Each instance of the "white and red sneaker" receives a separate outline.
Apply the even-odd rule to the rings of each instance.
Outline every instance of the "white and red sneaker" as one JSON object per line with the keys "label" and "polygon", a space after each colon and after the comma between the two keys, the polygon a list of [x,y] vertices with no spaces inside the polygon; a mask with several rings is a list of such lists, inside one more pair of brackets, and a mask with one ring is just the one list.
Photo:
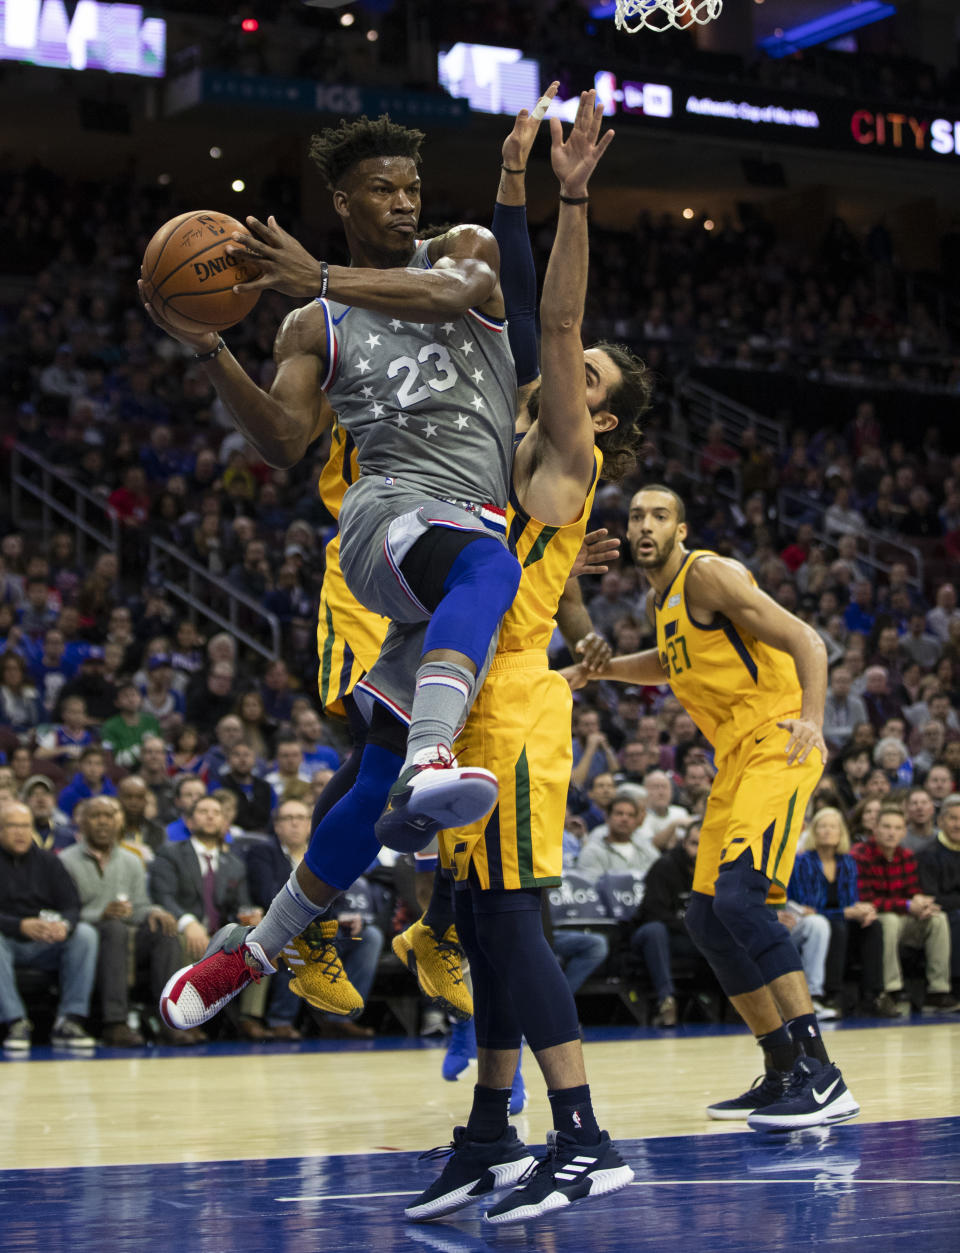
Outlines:
{"label": "white and red sneaker", "polygon": [[276,971],[258,942],[245,940],[251,928],[229,923],[216,932],[201,960],[178,971],[167,981],[160,998],[159,1009],[162,1020],[170,1028],[184,1030],[195,1028],[207,1022],[247,986]]}
{"label": "white and red sneaker", "polygon": [[445,746],[439,745],[434,749],[421,750],[390,789],[384,811],[375,824],[375,833],[382,844],[396,851],[407,853],[421,851],[439,830],[465,826],[483,817],[493,809],[498,797],[498,783],[495,775],[483,768],[459,765],[456,759]]}

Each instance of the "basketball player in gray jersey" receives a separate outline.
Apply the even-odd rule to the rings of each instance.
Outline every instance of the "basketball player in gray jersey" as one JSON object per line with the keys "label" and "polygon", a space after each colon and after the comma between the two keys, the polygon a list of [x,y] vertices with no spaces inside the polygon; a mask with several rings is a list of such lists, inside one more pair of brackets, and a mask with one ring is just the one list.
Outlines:
{"label": "basketball player in gray jersey", "polygon": [[[318,826],[311,848],[258,929],[226,951],[230,933],[215,937],[206,960],[173,977],[160,1005],[170,1026],[205,1021],[251,977],[273,969],[271,959],[326,907],[342,877],[337,848],[349,846],[350,834],[377,821],[378,834],[395,846],[423,847],[424,833],[473,821],[491,810],[497,798],[496,778],[486,769],[457,767],[451,745],[495,648],[498,623],[519,586],[520,567],[503,542],[516,388],[504,319],[497,245],[487,230],[465,225],[418,246],[420,132],[398,127],[385,117],[343,124],[314,137],[311,153],[333,194],[354,265],[339,267],[315,260],[271,218],[265,226],[249,218],[251,234],[238,237],[237,249],[255,258],[262,274],[255,285],[318,298],[287,317],[274,344],[278,371],[269,392],[259,389],[215,334],[187,335],[169,326],[148,306],[150,317],[175,338],[194,349],[235,422],[269,463],[283,467],[297,462],[329,417],[323,389],[357,442],[361,476],[348,490],[340,513],[341,563],[347,585],[361,603],[391,619],[393,634],[428,623],[419,667],[402,646],[391,651],[411,690],[409,731],[378,702],[354,785]],[[345,835],[342,841],[315,838],[330,821]]]}

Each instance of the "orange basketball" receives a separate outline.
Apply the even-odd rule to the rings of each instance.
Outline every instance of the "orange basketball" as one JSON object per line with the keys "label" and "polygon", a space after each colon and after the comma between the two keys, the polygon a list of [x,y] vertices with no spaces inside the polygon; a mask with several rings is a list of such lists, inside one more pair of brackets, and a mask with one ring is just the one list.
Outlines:
{"label": "orange basketball", "polygon": [[226,245],[233,242],[232,232],[246,228],[232,216],[214,211],[191,211],[168,221],[157,231],[146,248],[141,269],[145,295],[157,312],[177,329],[187,332],[222,331],[241,321],[256,304],[259,293],[234,293],[233,285],[254,279],[259,272],[247,261],[227,253]]}

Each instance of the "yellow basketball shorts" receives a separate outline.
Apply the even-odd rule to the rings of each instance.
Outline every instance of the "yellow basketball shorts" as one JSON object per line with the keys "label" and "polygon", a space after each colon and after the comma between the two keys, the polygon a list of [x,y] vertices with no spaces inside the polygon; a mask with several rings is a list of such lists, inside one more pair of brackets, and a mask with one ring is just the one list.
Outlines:
{"label": "yellow basketball shorts", "polygon": [[712,896],[719,868],[749,850],[754,867],[773,882],[767,902],[777,905],[786,899],[785,889],[791,874],[807,806],[823,771],[821,754],[814,749],[804,764],[788,765],[785,751],[790,733],[777,727],[775,720],[756,729],[722,763],[711,789],[701,831],[692,890]]}
{"label": "yellow basketball shorts", "polygon": [[499,783],[499,803],[488,817],[470,826],[440,833],[441,864],[453,870],[457,882],[467,880],[471,865],[482,888],[516,889],[557,886],[562,881],[562,839],[572,761],[570,726],[572,702],[569,686],[559,674],[548,669],[543,651],[497,654],[455,747],[459,764],[484,767],[495,774]]}
{"label": "yellow basketball shorts", "polygon": [[342,698],[351,692],[356,683],[375,662],[386,633],[388,621],[361,606],[348,591],[337,563],[331,563],[328,545],[328,565],[321,591],[318,619],[318,685],[321,702],[326,713],[343,716]]}

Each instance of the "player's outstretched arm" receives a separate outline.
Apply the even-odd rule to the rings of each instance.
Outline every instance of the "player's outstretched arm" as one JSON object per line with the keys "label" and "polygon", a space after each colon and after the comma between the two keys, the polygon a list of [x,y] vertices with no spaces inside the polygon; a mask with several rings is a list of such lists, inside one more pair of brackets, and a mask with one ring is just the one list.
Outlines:
{"label": "player's outstretched arm", "polygon": [[526,215],[525,173],[531,150],[542,120],[559,88],[559,82],[552,82],[531,112],[521,108],[502,146],[502,165],[491,229],[499,247],[501,263],[501,283],[508,326],[508,335],[516,367],[518,386],[518,429],[526,430],[530,423],[525,404],[540,373],[536,319],[537,309],[537,279]]}
{"label": "player's outstretched arm", "polygon": [[572,669],[572,673],[567,676],[573,689],[577,690],[593,679],[617,681],[632,685],[659,686],[668,683],[669,677],[660,660],[657,650],[653,648],[630,654],[611,658],[607,663],[598,669],[591,671],[582,663]]}
{"label": "player's outstretched arm", "polygon": [[819,748],[824,765],[828,755],[822,732],[822,728],[827,682],[827,653],[821,637],[802,620],[787,611],[753,583],[740,563],[721,557],[703,557],[693,564],[686,581],[687,601],[690,612],[701,621],[708,621],[717,613],[724,614],[735,625],[770,646],[790,655],[794,662],[802,691],[801,713],[799,719],[788,719],[778,724],[792,733],[786,749],[789,764],[804,762],[814,748]]}
{"label": "player's outstretched arm", "polygon": [[239,293],[270,288],[294,297],[309,298],[325,295],[338,302],[412,321],[432,322],[463,314],[472,307],[498,317],[504,316],[499,283],[499,253],[491,232],[474,225],[458,226],[433,242],[430,253],[432,270],[399,266],[385,268],[330,266],[314,257],[270,215],[265,224],[250,216],[246,220],[248,232],[235,232],[228,252],[254,261],[260,276],[233,289]]}
{"label": "player's outstretched arm", "polygon": [[240,432],[267,463],[279,469],[297,464],[309,445],[329,423],[332,414],[319,386],[326,369],[325,322],[309,308],[290,314],[279,332],[274,350],[279,369],[269,394],[254,382],[214,331],[195,335],[179,331],[164,319],[145,298],[141,282],[137,285],[148,316],[164,332],[199,355],[201,364]]}
{"label": "player's outstretched arm", "polygon": [[[540,304],[541,336],[541,386],[538,422],[524,442],[535,441],[535,451],[521,447],[520,453],[543,465],[542,478],[549,487],[551,513],[567,513],[562,522],[575,518],[594,474],[594,425],[587,405],[585,368],[581,332],[588,268],[587,186],[595,166],[613,138],[612,130],[601,136],[602,107],[596,104],[596,91],[583,92],[573,128],[565,141],[559,119],[551,119],[551,163],[560,183],[560,202],[557,231],[548,264]],[[531,501],[539,517],[544,520],[544,508],[539,499]],[[539,498],[541,492],[535,484],[530,494]]]}

